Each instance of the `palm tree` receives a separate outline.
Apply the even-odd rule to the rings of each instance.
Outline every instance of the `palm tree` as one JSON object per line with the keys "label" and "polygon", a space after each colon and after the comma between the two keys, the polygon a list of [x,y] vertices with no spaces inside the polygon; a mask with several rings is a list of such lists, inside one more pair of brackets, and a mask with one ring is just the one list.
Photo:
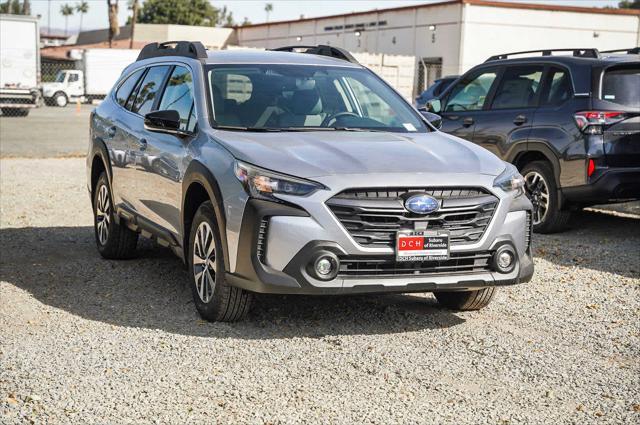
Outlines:
{"label": "palm tree", "polygon": [[79,32],[82,32],[83,16],[83,15],[87,13],[89,9],[89,5],[87,1],[82,0],[80,3],[76,4],[75,9],[75,11],[79,13],[80,17]]}
{"label": "palm tree", "polygon": [[266,20],[268,23],[270,14],[273,10],[273,4],[271,3],[266,3],[265,5],[265,9],[264,9],[266,13]]}
{"label": "palm tree", "polygon": [[133,45],[135,33],[135,26],[137,19],[139,8],[139,0],[129,0],[129,7],[132,11],[131,24],[131,31],[129,47],[131,49],[133,49]]}
{"label": "palm tree", "polygon": [[112,48],[112,43],[115,37],[119,35],[118,14],[118,0],[107,0],[108,8],[109,30],[109,47]]}
{"label": "palm tree", "polygon": [[64,16],[65,20],[65,36],[67,36],[68,22],[68,20],[69,16],[73,15],[74,11],[73,7],[67,4],[63,4],[60,9],[60,13]]}

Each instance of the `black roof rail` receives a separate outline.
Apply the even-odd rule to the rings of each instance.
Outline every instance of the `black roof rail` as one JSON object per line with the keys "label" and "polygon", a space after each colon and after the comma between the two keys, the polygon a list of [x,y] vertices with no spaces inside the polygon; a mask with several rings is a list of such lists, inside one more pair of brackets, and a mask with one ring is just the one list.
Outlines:
{"label": "black roof rail", "polygon": [[347,51],[341,48],[325,45],[310,46],[308,45],[294,45],[292,46],[287,46],[271,49],[273,51],[295,52],[312,54],[331,57],[347,61],[356,64],[360,63]]}
{"label": "black roof rail", "polygon": [[485,62],[508,59],[510,56],[533,53],[542,53],[542,56],[550,56],[554,52],[572,52],[574,57],[591,58],[600,58],[599,50],[592,48],[586,49],[566,48],[564,49],[546,49],[514,52],[491,56]]}
{"label": "black roof rail", "polygon": [[624,49],[608,50],[606,51],[601,51],[601,53],[617,53],[636,54],[640,54],[640,47],[636,47],[632,48]]}
{"label": "black roof rail", "polygon": [[158,43],[156,42],[145,45],[139,54],[137,61],[152,58],[168,56],[179,56],[197,59],[203,59],[207,58],[207,50],[201,42],[179,41],[166,41],[168,42]]}

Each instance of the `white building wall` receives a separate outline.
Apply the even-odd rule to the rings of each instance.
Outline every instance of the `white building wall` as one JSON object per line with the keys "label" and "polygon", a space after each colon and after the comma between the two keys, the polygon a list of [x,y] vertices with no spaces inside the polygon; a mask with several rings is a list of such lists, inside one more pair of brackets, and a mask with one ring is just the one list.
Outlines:
{"label": "white building wall", "polygon": [[464,22],[462,48],[461,73],[496,54],[529,50],[559,48],[596,48],[600,50],[610,50],[638,46],[640,34],[640,16],[522,9],[479,6],[466,3],[464,13]]}

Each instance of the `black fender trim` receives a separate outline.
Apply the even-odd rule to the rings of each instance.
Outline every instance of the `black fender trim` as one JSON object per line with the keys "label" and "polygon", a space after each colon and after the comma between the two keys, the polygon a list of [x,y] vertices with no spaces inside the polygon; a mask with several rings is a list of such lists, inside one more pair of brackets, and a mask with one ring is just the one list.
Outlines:
{"label": "black fender trim", "polygon": [[536,152],[544,155],[551,165],[554,175],[556,186],[558,189],[557,193],[558,195],[558,205],[563,206],[564,204],[564,197],[562,191],[563,189],[560,182],[560,176],[561,168],[557,153],[556,153],[548,146],[544,143],[540,142],[535,142],[528,141],[528,142],[519,144],[515,146],[508,157],[507,161],[514,164],[521,155],[531,152]]}
{"label": "black fender trim", "polygon": [[[91,177],[93,172],[93,162],[96,157],[99,157],[102,161],[107,174],[107,177],[110,185],[112,185],[112,171],[110,158],[105,142],[100,138],[93,138],[91,142],[91,149],[89,155],[90,161],[88,167],[90,168],[89,173],[89,177]],[[89,189],[91,198],[93,203],[93,195],[91,192],[90,181],[89,184]]]}
{"label": "black fender trim", "polygon": [[205,166],[199,162],[194,160],[188,167],[182,182],[182,196],[180,218],[181,241],[183,252],[183,260],[186,264],[189,253],[189,229],[185,229],[185,218],[184,216],[186,197],[189,187],[194,183],[200,184],[206,191],[212,203],[220,235],[225,269],[229,271],[229,258],[226,228],[226,218],[223,203],[223,198],[217,180]]}

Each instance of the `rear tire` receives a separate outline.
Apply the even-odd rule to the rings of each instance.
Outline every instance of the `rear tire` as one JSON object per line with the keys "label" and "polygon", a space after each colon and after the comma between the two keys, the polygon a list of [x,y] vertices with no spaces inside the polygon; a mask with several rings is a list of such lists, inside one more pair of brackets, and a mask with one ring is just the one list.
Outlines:
{"label": "rear tire", "polygon": [[534,224],[533,229],[535,233],[553,233],[565,230],[571,215],[570,211],[560,209],[558,191],[553,171],[549,163],[542,161],[535,161],[525,165],[521,172],[525,180],[525,189],[527,197],[531,200],[534,208],[533,215]]}
{"label": "rear tire", "polygon": [[498,289],[494,287],[487,287],[478,290],[466,291],[451,291],[435,292],[434,294],[439,304],[450,309],[462,311],[470,311],[482,309],[490,303]]}
{"label": "rear tire", "polygon": [[98,250],[102,257],[109,259],[125,259],[132,258],[135,254],[138,237],[138,233],[135,232],[126,227],[115,222],[115,216],[110,186],[105,171],[99,176],[94,192],[93,208],[94,216],[94,232]]}
{"label": "rear tire", "polygon": [[211,202],[207,201],[200,206],[195,214],[190,231],[188,261],[192,294],[197,311],[204,320],[211,321],[233,322],[243,319],[250,310],[252,299],[252,293],[236,287],[230,286],[225,279],[225,267],[219,229],[215,217],[215,213]]}

